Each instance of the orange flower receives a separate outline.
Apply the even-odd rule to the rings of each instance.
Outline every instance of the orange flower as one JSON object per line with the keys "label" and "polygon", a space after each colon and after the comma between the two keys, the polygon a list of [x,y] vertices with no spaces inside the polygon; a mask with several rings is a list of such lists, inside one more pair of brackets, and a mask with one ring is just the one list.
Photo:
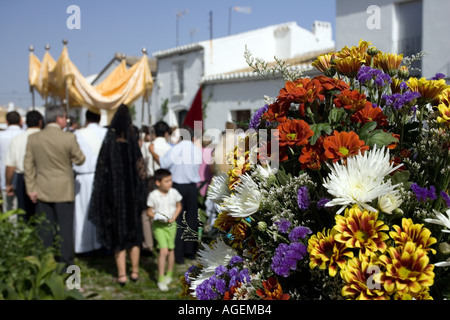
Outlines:
{"label": "orange flower", "polygon": [[323,147],[323,143],[324,137],[320,136],[315,145],[308,144],[302,149],[302,153],[299,158],[301,165],[302,170],[307,168],[313,170],[319,170],[321,167],[321,163],[324,157],[323,155],[324,151]]}
{"label": "orange flower", "polygon": [[286,121],[286,114],[288,110],[283,106],[276,102],[268,106],[270,107],[268,109],[263,115],[262,118],[268,121],[273,121],[282,122]]}
{"label": "orange flower", "polygon": [[365,108],[369,106],[372,107],[372,104],[366,100],[366,94],[361,94],[356,90],[351,91],[347,89],[341,92],[333,101],[337,108],[344,108],[351,111],[351,112],[355,112]]}
{"label": "orange flower", "polygon": [[283,293],[281,285],[278,283],[277,279],[273,277],[269,277],[266,281],[263,281],[263,289],[260,289],[256,290],[257,295],[261,297],[262,300],[287,300],[291,297],[290,296],[289,294]]}
{"label": "orange flower", "polygon": [[279,146],[282,147],[288,146],[291,147],[296,146],[300,146],[308,144],[308,140],[314,133],[310,128],[308,124],[303,120],[295,120],[297,119],[288,120],[277,127],[278,131],[279,142]]}
{"label": "orange flower", "polygon": [[324,90],[329,91],[334,90],[338,90],[342,91],[346,89],[349,89],[349,85],[344,81],[341,80],[337,78],[332,78],[320,75],[321,76],[316,76],[314,79],[319,81],[322,86]]}
{"label": "orange flower", "polygon": [[335,130],[333,135],[325,138],[323,145],[325,150],[324,155],[326,158],[331,159],[336,162],[342,158],[346,158],[352,155],[357,155],[360,151],[363,152],[369,149],[369,146],[366,146],[364,141],[360,140],[358,135],[354,131],[348,132],[340,132],[340,133]]}
{"label": "orange flower", "polygon": [[326,97],[322,94],[323,88],[319,80],[306,78],[301,78],[294,81],[287,81],[284,88],[280,90],[277,101],[284,106],[288,110],[291,103],[300,103],[299,110],[301,116],[305,116],[305,105],[306,103],[310,104],[316,101],[317,99],[322,101]]}
{"label": "orange flower", "polygon": [[351,116],[350,120],[355,123],[360,123],[363,125],[369,122],[373,122],[373,121],[377,122],[377,126],[378,128],[383,127],[388,125],[387,118],[383,113],[382,109],[379,107],[374,107],[370,105],[366,105],[364,108],[358,111],[353,115]]}

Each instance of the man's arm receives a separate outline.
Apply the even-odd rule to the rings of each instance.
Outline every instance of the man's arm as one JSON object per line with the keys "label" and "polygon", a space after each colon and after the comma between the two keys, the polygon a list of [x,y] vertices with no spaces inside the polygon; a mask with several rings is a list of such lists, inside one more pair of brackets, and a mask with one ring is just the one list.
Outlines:
{"label": "man's arm", "polygon": [[24,162],[24,177],[27,193],[33,203],[36,203],[38,198],[38,194],[36,190],[36,170],[35,163],[32,151],[30,145],[30,137],[27,144],[25,157]]}
{"label": "man's arm", "polygon": [[6,191],[8,196],[13,196],[15,191],[14,186],[13,187],[12,182],[14,175],[15,171],[15,167],[7,166],[6,167],[5,171],[5,175]]}

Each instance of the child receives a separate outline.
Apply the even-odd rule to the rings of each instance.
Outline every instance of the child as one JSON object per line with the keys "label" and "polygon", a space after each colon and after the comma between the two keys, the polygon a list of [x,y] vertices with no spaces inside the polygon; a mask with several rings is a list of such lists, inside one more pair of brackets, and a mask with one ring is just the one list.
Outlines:
{"label": "child", "polygon": [[[168,291],[168,285],[172,279],[175,257],[174,249],[175,247],[176,223],[174,223],[182,210],[182,203],[181,205],[182,196],[176,189],[172,188],[172,176],[170,171],[165,169],[157,169],[154,174],[156,189],[149,194],[147,201],[147,215],[153,219],[153,233],[159,250],[158,263],[158,288],[162,291]],[[165,269],[167,259],[167,273],[165,276]]]}

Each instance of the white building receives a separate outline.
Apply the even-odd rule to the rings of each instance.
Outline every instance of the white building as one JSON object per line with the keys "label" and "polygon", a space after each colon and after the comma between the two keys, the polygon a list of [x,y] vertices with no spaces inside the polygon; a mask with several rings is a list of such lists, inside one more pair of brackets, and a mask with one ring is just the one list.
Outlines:
{"label": "white building", "polygon": [[332,32],[331,23],[316,21],[310,31],[300,27],[294,22],[270,26],[256,30],[230,36],[178,47],[153,53],[157,61],[158,71],[152,94],[150,107],[152,116],[151,123],[163,119],[172,126],[180,126],[200,86],[203,85],[204,129],[213,129],[225,130],[226,122],[245,121],[258,109],[264,106],[264,95],[275,97],[284,84],[280,76],[274,82],[256,75],[246,62],[244,55],[246,47],[253,57],[262,59],[267,62],[273,62],[275,57],[303,69],[306,73],[315,74],[310,65],[318,55],[335,50],[335,44],[332,38]]}
{"label": "white building", "polygon": [[432,77],[437,73],[444,73],[449,79],[450,71],[450,43],[449,39],[450,25],[449,13],[450,9],[450,0],[380,0],[376,1],[370,0],[336,0],[336,47],[340,48],[357,44],[360,39],[372,42],[376,47],[385,52],[402,53],[407,57],[424,50],[427,54],[420,63],[415,65],[422,70],[420,75],[428,78]]}

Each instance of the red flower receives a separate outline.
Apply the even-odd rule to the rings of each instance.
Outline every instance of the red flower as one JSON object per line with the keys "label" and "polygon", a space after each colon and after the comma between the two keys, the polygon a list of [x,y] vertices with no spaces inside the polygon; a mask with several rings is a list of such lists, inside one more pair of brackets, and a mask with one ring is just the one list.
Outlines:
{"label": "red flower", "polygon": [[351,116],[350,120],[355,123],[360,123],[363,125],[369,122],[373,121],[377,122],[377,128],[381,127],[386,126],[388,125],[387,118],[383,113],[382,109],[379,107],[374,107],[371,105],[366,105],[364,108],[358,111],[353,115]]}
{"label": "red flower", "polygon": [[326,158],[331,159],[336,162],[342,158],[346,158],[352,155],[357,155],[361,150],[361,153],[369,149],[369,146],[365,145],[365,141],[359,140],[359,136],[353,131],[349,132],[340,132],[340,133],[335,130],[333,135],[325,138],[323,145],[325,150],[324,155]]}
{"label": "red flower", "polygon": [[301,164],[301,167],[303,170],[307,168],[313,170],[318,170],[321,168],[321,164],[324,159],[323,137],[319,137],[315,145],[308,144],[302,149],[302,153],[298,159]]}
{"label": "red flower", "polygon": [[273,277],[269,277],[267,281],[263,281],[263,289],[259,289],[255,292],[260,296],[262,300],[287,300],[291,297],[290,296],[289,294],[283,293],[281,285],[278,283],[277,279]]}
{"label": "red flower", "polygon": [[279,123],[286,121],[286,114],[288,110],[288,108],[286,109],[284,105],[282,105],[277,102],[276,102],[268,106],[270,107],[268,109],[263,115],[262,118],[268,121],[272,121],[281,122]]}
{"label": "red flower", "polygon": [[345,82],[337,78],[330,78],[322,75],[318,75],[314,79],[318,80],[324,89],[324,90],[328,91],[335,90],[343,91],[344,90],[349,89],[349,85]]}
{"label": "red flower", "polygon": [[370,102],[366,100],[366,94],[361,94],[356,90],[351,91],[345,88],[333,101],[337,108],[344,108],[353,112],[356,112],[363,109],[368,106],[373,106]]}
{"label": "red flower", "polygon": [[297,119],[289,120],[289,119],[282,123],[277,127],[278,131],[279,143],[280,147],[284,147],[288,146],[291,147],[296,146],[300,146],[308,144],[308,140],[314,133],[310,128],[308,124],[303,120],[295,120]]}

